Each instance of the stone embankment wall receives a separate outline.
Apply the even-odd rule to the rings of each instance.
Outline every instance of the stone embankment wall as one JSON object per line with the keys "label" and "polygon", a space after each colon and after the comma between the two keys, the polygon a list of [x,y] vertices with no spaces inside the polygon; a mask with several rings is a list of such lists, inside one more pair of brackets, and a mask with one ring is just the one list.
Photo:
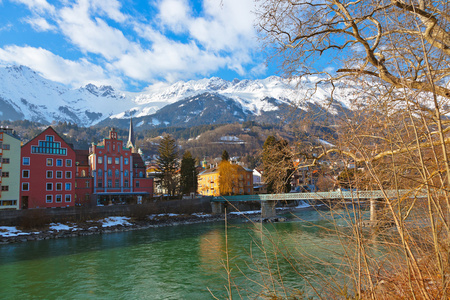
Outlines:
{"label": "stone embankment wall", "polygon": [[197,212],[211,213],[211,204],[210,206],[211,197],[204,197],[192,199],[153,202],[136,205],[116,205],[104,206],[82,207],[53,208],[47,209],[10,210],[4,211],[0,211],[0,226],[16,226],[21,224],[25,218],[33,217],[46,219],[52,222],[79,221],[91,220],[113,216],[120,216],[139,217],[145,215],[165,213],[186,214]]}

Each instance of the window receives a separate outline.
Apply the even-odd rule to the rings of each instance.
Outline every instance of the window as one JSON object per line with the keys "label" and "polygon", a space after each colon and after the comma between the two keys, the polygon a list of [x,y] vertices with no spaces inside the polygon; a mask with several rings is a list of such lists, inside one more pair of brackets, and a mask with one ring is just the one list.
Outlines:
{"label": "window", "polygon": [[108,186],[108,188],[111,188],[112,186],[112,181],[110,178],[107,182]]}
{"label": "window", "polygon": [[56,195],[55,198],[55,202],[57,203],[61,203],[62,201],[62,195]]}
{"label": "window", "polygon": [[115,188],[119,188],[120,187],[119,182],[119,181],[117,178],[115,181]]}
{"label": "window", "polygon": [[10,145],[8,144],[3,144],[2,148],[4,149],[2,150],[10,150]]}
{"label": "window", "polygon": [[52,203],[53,201],[53,195],[46,195],[46,203]]}
{"label": "window", "polygon": [[23,157],[22,160],[22,164],[25,165],[30,165],[30,158],[28,157]]}
{"label": "window", "polygon": [[102,182],[102,180],[99,180],[98,183],[98,188],[102,188],[103,187]]}
{"label": "window", "polygon": [[108,164],[112,164],[112,157],[108,157],[107,160]]}
{"label": "window", "polygon": [[56,178],[58,179],[62,179],[62,176],[63,172],[61,171],[56,171]]}
{"label": "window", "polygon": [[103,173],[102,169],[99,169],[98,172],[98,176],[101,177],[102,177]]}
{"label": "window", "polygon": [[3,158],[2,161],[2,163],[7,164],[9,164],[10,163],[10,159],[8,158]]}
{"label": "window", "polygon": [[129,181],[128,180],[124,180],[124,187],[127,188],[129,187]]}
{"label": "window", "polygon": [[53,159],[51,158],[47,158],[46,165],[49,166],[53,166]]}
{"label": "window", "polygon": [[139,177],[142,178],[143,176],[143,172],[141,170],[139,173]]}
{"label": "window", "polygon": [[29,183],[24,182],[23,184],[22,182],[22,191],[29,191]]}
{"label": "window", "polygon": [[30,172],[29,170],[22,170],[22,178],[29,178]]}
{"label": "window", "polygon": [[120,161],[119,157],[116,157],[115,160],[115,164],[119,164],[120,162]]}
{"label": "window", "polygon": [[9,186],[1,186],[1,191],[9,191]]}
{"label": "window", "polygon": [[66,171],[65,176],[66,179],[71,179],[72,178],[71,174],[73,173],[70,171]]}
{"label": "window", "polygon": [[56,183],[56,191],[61,191],[62,189],[62,183]]}
{"label": "window", "polygon": [[111,177],[112,175],[112,171],[113,170],[109,169],[108,169],[107,173],[108,171],[108,176]]}
{"label": "window", "polygon": [[115,177],[119,177],[120,175],[119,171],[117,168],[115,171]]}
{"label": "window", "polygon": [[103,163],[103,160],[101,156],[99,156],[98,159],[98,163],[101,164]]}
{"label": "window", "polygon": [[88,188],[89,188],[90,184],[89,181],[86,181],[85,183],[85,187]]}
{"label": "window", "polygon": [[54,142],[54,140],[53,136],[46,136],[46,137],[45,141],[40,140],[38,146],[32,146],[31,148],[31,152],[34,153],[42,153],[49,154],[66,155],[67,153],[67,148],[61,148],[61,143],[59,142]]}
{"label": "window", "polygon": [[135,182],[136,188],[140,187],[140,185],[139,181],[137,181]]}
{"label": "window", "polygon": [[86,177],[86,172],[87,171],[83,170],[81,172],[81,177]]}
{"label": "window", "polygon": [[53,178],[53,171],[47,171],[46,174],[46,178]]}
{"label": "window", "polygon": [[124,177],[128,177],[128,172],[126,169],[124,172]]}
{"label": "window", "polygon": [[124,158],[124,164],[127,165],[128,165],[129,159],[128,158]]}
{"label": "window", "polygon": [[1,177],[9,177],[9,172],[1,172]]}
{"label": "window", "polygon": [[63,164],[63,160],[61,159],[56,159],[56,166],[61,167]]}
{"label": "window", "polygon": [[70,159],[66,159],[66,167],[71,167],[72,165],[72,160]]}
{"label": "window", "polygon": [[47,183],[46,186],[46,190],[49,191],[53,190],[53,183]]}
{"label": "window", "polygon": [[70,191],[71,189],[71,183],[65,183],[65,189],[66,191]]}
{"label": "window", "polygon": [[66,194],[65,197],[65,202],[71,202],[71,195],[70,194]]}

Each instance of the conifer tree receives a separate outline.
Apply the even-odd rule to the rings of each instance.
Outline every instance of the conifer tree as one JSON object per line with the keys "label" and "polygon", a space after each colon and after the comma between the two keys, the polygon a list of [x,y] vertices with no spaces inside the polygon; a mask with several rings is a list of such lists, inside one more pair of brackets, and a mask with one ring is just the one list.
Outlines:
{"label": "conifer tree", "polygon": [[180,180],[181,192],[184,194],[188,194],[192,192],[196,193],[197,189],[197,184],[198,186],[196,167],[195,160],[190,152],[186,151],[183,156],[181,163],[181,167],[180,172],[181,173]]}
{"label": "conifer tree", "polygon": [[177,183],[176,173],[178,166],[177,159],[178,155],[176,141],[169,135],[165,135],[161,141],[158,149],[159,157],[157,162],[161,171],[161,175],[160,176],[163,188],[166,189],[169,195],[175,195],[178,184]]}
{"label": "conifer tree", "polygon": [[228,161],[230,157],[229,156],[228,152],[225,150],[223,150],[222,157],[222,161]]}

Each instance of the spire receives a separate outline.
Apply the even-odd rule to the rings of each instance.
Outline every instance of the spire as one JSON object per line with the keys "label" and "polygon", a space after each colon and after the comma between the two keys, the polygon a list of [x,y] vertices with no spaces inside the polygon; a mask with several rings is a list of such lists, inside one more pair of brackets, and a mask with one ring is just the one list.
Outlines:
{"label": "spire", "polygon": [[126,147],[128,148],[131,147],[134,153],[135,145],[135,139],[133,126],[132,119],[131,117],[130,120],[129,135]]}

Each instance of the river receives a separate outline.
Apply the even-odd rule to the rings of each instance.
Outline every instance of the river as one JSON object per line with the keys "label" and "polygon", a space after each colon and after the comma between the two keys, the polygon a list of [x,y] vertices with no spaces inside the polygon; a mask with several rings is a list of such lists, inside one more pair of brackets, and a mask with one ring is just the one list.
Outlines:
{"label": "river", "polygon": [[340,255],[330,255],[331,251],[340,252],[342,242],[333,235],[328,234],[327,228],[334,228],[329,211],[299,210],[285,222],[269,224],[253,223],[242,220],[231,220],[225,229],[225,222],[219,222],[174,226],[90,236],[29,242],[0,246],[0,299],[213,299],[213,295],[220,299],[226,299],[228,286],[227,263],[230,271],[231,287],[234,298],[254,298],[265,293],[265,286],[278,291],[282,297],[284,290],[311,295],[326,287],[328,279],[317,276],[318,272],[326,275],[335,274],[335,270],[325,268],[324,263],[337,262]]}

